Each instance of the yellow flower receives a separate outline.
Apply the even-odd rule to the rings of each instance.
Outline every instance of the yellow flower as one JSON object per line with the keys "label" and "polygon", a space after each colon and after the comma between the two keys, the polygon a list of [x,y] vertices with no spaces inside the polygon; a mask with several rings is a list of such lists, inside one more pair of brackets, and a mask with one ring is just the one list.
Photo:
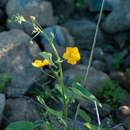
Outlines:
{"label": "yellow flower", "polygon": [[34,21],[37,19],[33,16],[29,16],[30,19]]}
{"label": "yellow flower", "polygon": [[80,55],[79,51],[77,47],[67,47],[66,50],[67,51],[63,54],[63,58],[67,60],[68,63],[73,65],[77,63],[77,61],[81,60],[80,59]]}
{"label": "yellow flower", "polygon": [[41,67],[45,66],[49,64],[48,60],[45,59],[43,62],[40,60],[35,60],[34,64],[33,62],[32,65],[35,67]]}

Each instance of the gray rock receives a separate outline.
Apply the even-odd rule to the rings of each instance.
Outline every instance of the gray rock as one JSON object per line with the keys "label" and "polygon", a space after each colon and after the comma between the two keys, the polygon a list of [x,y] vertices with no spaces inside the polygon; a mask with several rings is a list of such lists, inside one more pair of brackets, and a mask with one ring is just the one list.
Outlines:
{"label": "gray rock", "polygon": [[103,64],[103,62],[98,60],[94,60],[92,64],[93,67],[97,70],[104,71],[105,70],[105,66],[106,66],[104,62]]}
{"label": "gray rock", "polygon": [[104,58],[104,53],[102,49],[100,48],[94,48],[93,57],[94,59],[103,60]]}
{"label": "gray rock", "polygon": [[121,48],[123,48],[125,45],[128,38],[128,37],[127,33],[121,32],[123,33],[117,33],[119,34],[115,35],[114,40],[115,40],[117,45]]}
{"label": "gray rock", "polygon": [[123,66],[125,68],[130,68],[130,54],[124,59]]}
{"label": "gray rock", "polygon": [[7,88],[7,96],[11,96],[15,97],[25,94],[32,84],[40,77],[41,73],[42,72],[38,69],[32,66],[31,64],[33,61],[33,59],[37,59],[39,54],[40,50],[36,44],[29,46],[29,43],[30,37],[22,31],[20,30],[15,30],[15,29],[7,32],[6,31],[1,33],[0,34],[0,73],[8,73],[11,77],[12,79],[10,84]]}
{"label": "gray rock", "polygon": [[5,95],[4,94],[0,94],[0,124],[1,124],[3,113],[5,106],[6,101],[5,100]]}
{"label": "gray rock", "polygon": [[103,25],[104,32],[105,31],[109,33],[114,33],[128,30],[129,28],[130,30],[130,14],[129,16],[130,8],[130,1],[128,0],[120,0],[116,6],[115,6],[113,10],[108,16],[104,22]]}
{"label": "gray rock", "polygon": [[128,130],[130,129],[130,116],[128,117],[127,118],[123,123],[125,128]]}
{"label": "gray rock", "polygon": [[4,8],[6,4],[8,1],[9,0],[0,0],[0,7]]}
{"label": "gray rock", "polygon": [[110,74],[110,78],[113,80],[118,82],[122,88],[124,88],[128,90],[129,92],[130,90],[130,85],[129,78],[130,80],[130,75],[128,75],[122,72],[118,71],[117,72],[113,72]]}
{"label": "gray rock", "polygon": [[38,120],[42,119],[41,118],[39,113],[35,105],[31,103],[31,99],[21,98],[18,98],[14,99],[8,99],[6,103],[4,114],[5,118],[9,120],[5,120],[4,123],[6,125],[12,122],[24,120],[29,121],[33,121],[31,122]]}
{"label": "gray rock", "polygon": [[48,0],[52,2],[50,3],[52,3],[55,15],[59,17],[59,21],[61,24],[61,20],[63,22],[65,22],[66,19],[69,18],[74,11],[75,5],[74,0],[61,0],[63,1],[59,0]]}
{"label": "gray rock", "polygon": [[[84,108],[84,109],[92,114],[96,115],[96,111],[95,107],[94,102],[89,101],[89,100],[88,100],[85,99],[81,100],[80,104],[81,102],[81,107]],[[102,104],[102,108],[98,108],[100,117],[104,118],[110,114],[112,110],[111,106],[107,104]]]}
{"label": "gray rock", "polygon": [[[109,81],[110,79],[108,75],[101,71],[99,71],[91,67],[89,71],[89,73],[87,79],[86,84],[85,86],[87,90],[94,94],[98,93],[97,92],[97,88],[100,87],[101,84],[105,81]],[[87,68],[85,67],[87,66],[81,65],[77,65],[71,69],[69,69],[65,71],[64,70],[64,75],[67,77],[65,81],[65,83],[69,85],[74,78],[76,78],[76,76],[80,76],[80,74],[83,78],[84,76]]]}
{"label": "gray rock", "polygon": [[125,129],[121,124],[117,124],[117,125],[111,128],[111,130],[125,130]]}
{"label": "gray rock", "polygon": [[110,129],[112,126],[112,122],[110,118],[107,117],[102,120],[101,121],[101,127],[109,129],[108,128]]}
{"label": "gray rock", "polygon": [[[69,33],[67,29],[61,26],[57,26],[59,25],[56,26],[48,27],[44,29],[44,31],[51,40],[52,38],[51,32],[52,33],[53,33],[55,37],[53,41],[54,44],[58,44],[57,45],[66,47],[67,46],[73,46],[74,44],[74,39],[73,38]],[[48,42],[42,34],[40,35],[42,39],[41,42],[42,46],[46,45],[44,44],[50,44]]]}
{"label": "gray rock", "polygon": [[[96,24],[92,22],[87,19],[83,18],[84,19],[77,20],[73,20],[71,19],[67,21],[68,22],[64,24],[64,25],[74,37],[76,44],[75,42],[75,46],[79,46],[77,47],[85,49],[90,49],[92,46],[93,41],[96,28]],[[103,42],[103,35],[101,31],[100,32],[100,28],[98,33],[96,45],[97,47],[101,47]]]}
{"label": "gray rock", "polygon": [[[37,20],[37,22],[41,25],[47,26],[54,25],[56,21],[55,20],[53,16],[53,12],[52,7],[50,2],[37,0],[38,1],[32,0],[9,0],[6,7],[6,12],[8,16],[8,20],[9,19],[14,15],[18,14],[24,16],[25,18],[25,19],[29,20],[29,16],[35,16]],[[24,23],[21,25],[18,24],[14,22],[10,23],[8,23],[8,26],[10,29],[15,28],[22,29],[26,32],[30,34],[31,34],[32,30],[32,26],[26,23]]]}
{"label": "gray rock", "polygon": [[121,121],[125,120],[129,115],[130,117],[130,107],[128,106],[120,106],[118,110],[116,112],[116,116],[117,120]]}

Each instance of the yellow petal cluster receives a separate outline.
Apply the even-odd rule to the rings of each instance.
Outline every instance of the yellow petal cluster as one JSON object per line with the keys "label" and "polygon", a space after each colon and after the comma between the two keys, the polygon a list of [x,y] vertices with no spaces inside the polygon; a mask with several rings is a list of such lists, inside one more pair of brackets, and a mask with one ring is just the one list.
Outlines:
{"label": "yellow petal cluster", "polygon": [[79,51],[77,47],[67,47],[66,50],[67,51],[63,54],[63,58],[67,60],[68,63],[73,65],[77,63],[77,61],[81,60],[80,59],[80,55]]}
{"label": "yellow petal cluster", "polygon": [[40,60],[34,60],[36,61],[31,64],[35,67],[41,67],[45,66],[49,64],[48,60],[45,59],[43,62]]}

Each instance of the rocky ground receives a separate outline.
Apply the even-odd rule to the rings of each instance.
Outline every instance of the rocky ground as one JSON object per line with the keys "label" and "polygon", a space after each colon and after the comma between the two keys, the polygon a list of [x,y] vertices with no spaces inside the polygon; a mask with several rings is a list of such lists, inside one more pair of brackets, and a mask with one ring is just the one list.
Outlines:
{"label": "rocky ground", "polygon": [[[70,86],[72,79],[81,74],[83,75],[87,67],[97,22],[99,14],[99,9],[101,5],[101,0],[97,4],[95,0],[28,0],[0,0],[0,77],[0,87],[7,86],[3,89],[0,89],[0,130],[1,130],[11,122],[22,120],[34,121],[42,119],[38,106],[33,102],[33,96],[29,94],[30,89],[37,87],[36,83],[46,83],[50,80],[52,88],[56,82],[42,73],[39,69],[35,68],[31,65],[33,59],[40,58],[38,54],[42,51],[52,52],[54,54],[46,39],[40,35],[35,40],[36,43],[29,47],[29,42],[32,37],[32,27],[27,24],[20,25],[14,22],[10,24],[8,21],[13,15],[18,14],[23,15],[27,20],[31,16],[35,16],[40,25],[44,28],[45,33],[49,35],[52,31],[55,35],[54,43],[61,57],[67,46],[76,46],[79,48],[81,56],[82,57],[78,65],[73,66],[63,62],[64,79],[65,85]],[[99,110],[102,126],[110,130],[130,130],[130,57],[130,0],[110,0],[106,0],[102,19],[99,30],[91,68],[88,77],[85,88],[95,95],[103,103],[103,108]],[[118,89],[113,88],[110,94],[114,91],[115,97],[116,98],[123,93],[123,98],[115,102],[116,107],[112,104],[111,100],[114,97],[109,97],[111,101],[106,101],[104,96],[105,90],[99,93],[98,89],[104,82],[110,82],[110,80],[116,81],[119,85],[121,91],[115,91]],[[93,124],[97,124],[97,119],[94,104],[86,100],[82,100],[81,106],[91,118]],[[2,74],[7,73],[11,76],[11,80],[3,85]],[[74,103],[69,110],[70,119],[74,116],[74,112],[76,107]],[[55,108],[63,108],[59,105],[50,105]],[[78,118],[79,125],[83,120]],[[116,87],[116,83],[112,86]],[[110,89],[107,90],[109,94]],[[82,126],[81,129],[85,129]]]}

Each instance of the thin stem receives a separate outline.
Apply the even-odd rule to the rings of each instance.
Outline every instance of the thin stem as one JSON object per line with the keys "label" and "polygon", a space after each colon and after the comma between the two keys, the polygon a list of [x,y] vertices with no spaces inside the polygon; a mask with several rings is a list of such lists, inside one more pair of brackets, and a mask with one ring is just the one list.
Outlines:
{"label": "thin stem", "polygon": [[88,62],[87,72],[86,72],[83,84],[84,87],[87,79],[88,74],[92,61],[93,57],[93,53],[95,46],[97,38],[97,34],[98,34],[99,27],[101,20],[103,10],[104,4],[104,0],[102,0],[102,3],[100,12],[97,25],[96,28],[96,32],[95,33],[93,42],[91,51],[90,55],[89,64]]}
{"label": "thin stem", "polygon": [[[104,4],[104,0],[102,0],[102,3],[100,12],[97,25],[96,28],[96,29],[93,42],[91,51],[90,56],[90,57],[87,69],[84,80],[82,84],[83,84],[83,86],[84,88],[87,80],[87,79],[89,71],[92,61],[93,57],[93,53],[95,46],[97,38],[97,34],[98,34],[99,27],[101,20],[103,10]],[[80,108],[80,102],[81,102],[79,99],[79,103],[77,107],[75,117],[75,121],[77,118],[77,114]]]}
{"label": "thin stem", "polygon": [[67,106],[65,96],[64,85],[63,80],[63,76],[62,67],[60,61],[60,57],[54,45],[47,35],[39,28],[40,31],[43,35],[48,41],[54,52],[57,58],[59,68],[60,76],[60,82],[62,90],[62,96],[64,103],[64,114],[66,122],[67,122]]}
{"label": "thin stem", "polygon": [[96,110],[97,117],[98,123],[98,130],[100,130],[101,123],[98,110],[96,101],[94,101],[95,106]]}

